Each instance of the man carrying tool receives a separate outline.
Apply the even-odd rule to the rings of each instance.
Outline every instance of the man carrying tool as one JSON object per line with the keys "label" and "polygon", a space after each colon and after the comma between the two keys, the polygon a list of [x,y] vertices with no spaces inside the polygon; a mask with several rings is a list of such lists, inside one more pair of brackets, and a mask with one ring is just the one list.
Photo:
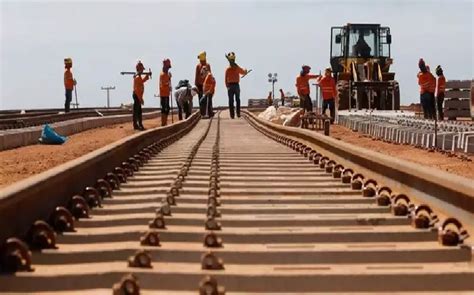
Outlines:
{"label": "man carrying tool", "polygon": [[313,107],[310,95],[310,91],[309,80],[318,78],[321,75],[312,74],[310,73],[311,67],[307,65],[303,65],[299,75],[296,79],[296,84],[297,92],[300,98],[300,107],[304,110],[302,111],[312,112]]}
{"label": "man carrying tool", "polygon": [[[151,73],[143,73],[144,69],[144,64],[139,60],[136,66],[136,73],[134,77],[133,89],[133,93],[132,95],[134,103],[133,104],[133,126],[135,130],[145,130],[142,121],[142,106],[144,103],[143,97],[144,91],[144,83],[148,80]],[[142,74],[145,74],[144,78],[141,77]]]}
{"label": "man carrying tool", "polygon": [[249,71],[238,66],[235,62],[236,57],[234,52],[229,52],[231,53],[226,54],[226,57],[229,62],[229,66],[226,70],[225,75],[225,82],[227,89],[228,93],[228,97],[229,109],[231,119],[234,119],[235,114],[234,111],[234,97],[236,104],[236,111],[237,117],[240,117],[240,85],[239,87],[240,79],[240,75],[245,76]]}
{"label": "man carrying tool", "polygon": [[267,107],[269,107],[273,105],[272,93],[270,90],[269,93],[267,97]]}
{"label": "man carrying tool", "polygon": [[324,114],[329,107],[330,113],[330,118],[331,124],[333,124],[335,119],[335,99],[337,96],[336,84],[334,79],[332,76],[332,71],[330,67],[325,69],[324,77],[320,76],[317,80],[318,85],[321,89],[323,100],[323,105],[322,114]]}
{"label": "man carrying tool", "polygon": [[72,99],[72,91],[73,91],[76,84],[76,80],[73,77],[73,75],[71,71],[72,65],[72,59],[70,58],[66,58],[64,59],[65,69],[64,76],[65,96],[65,113],[68,113],[70,110],[70,106]]}
{"label": "man carrying tool", "polygon": [[197,94],[199,90],[196,86],[192,86],[188,84],[189,85],[183,85],[178,88],[177,89],[174,93],[176,101],[178,108],[178,116],[179,120],[183,120],[183,116],[182,114],[184,110],[185,115],[185,119],[187,119],[191,114],[193,106],[193,97]]}
{"label": "man carrying tool", "polygon": [[280,94],[281,98],[281,105],[284,106],[285,104],[285,95],[282,89],[279,89]]}
{"label": "man carrying tool", "polygon": [[440,65],[438,65],[435,72],[438,77],[437,81],[436,96],[436,101],[438,113],[438,119],[442,121],[443,119],[444,121],[443,104],[445,95],[446,81],[445,77],[443,73],[443,70]]}
{"label": "man carrying tool", "polygon": [[171,80],[171,74],[168,70],[171,68],[171,64],[170,59],[164,59],[163,62],[163,67],[162,71],[160,75],[159,84],[160,97],[161,113],[161,125],[166,127],[168,115],[170,111],[170,102]]}
{"label": "man carrying tool", "polygon": [[200,108],[201,116],[204,116],[206,107],[205,105],[201,103],[203,94],[203,88],[204,80],[206,77],[202,72],[202,68],[205,67],[210,71],[211,71],[211,66],[207,63],[206,52],[204,51],[198,54],[199,63],[196,65],[195,78],[195,85],[198,89],[198,96]]}
{"label": "man carrying tool", "polygon": [[204,101],[199,105],[203,104],[205,108],[204,117],[213,117],[214,114],[213,111],[212,99],[215,91],[216,82],[214,77],[209,69],[205,66],[203,66],[201,72],[202,70],[202,75],[205,76],[203,87],[203,95],[204,93],[202,100]]}
{"label": "man carrying tool", "polygon": [[423,110],[425,120],[426,119],[435,119],[435,115],[434,98],[434,94],[436,87],[436,78],[430,73],[429,68],[425,63],[422,57],[419,61],[419,67],[420,71],[417,76],[418,78],[418,83],[420,87],[420,99]]}

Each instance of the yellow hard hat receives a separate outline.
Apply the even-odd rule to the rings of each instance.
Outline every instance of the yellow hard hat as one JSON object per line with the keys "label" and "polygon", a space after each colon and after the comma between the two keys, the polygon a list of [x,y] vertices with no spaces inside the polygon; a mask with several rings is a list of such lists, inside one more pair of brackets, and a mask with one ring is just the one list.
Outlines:
{"label": "yellow hard hat", "polygon": [[199,53],[198,58],[200,61],[205,61],[206,59],[206,51],[203,51]]}
{"label": "yellow hard hat", "polygon": [[228,52],[230,53],[226,54],[226,58],[229,60],[235,61],[235,59],[236,57],[234,52]]}
{"label": "yellow hard hat", "polygon": [[72,64],[72,58],[66,57],[68,58],[64,58],[64,63],[67,64]]}

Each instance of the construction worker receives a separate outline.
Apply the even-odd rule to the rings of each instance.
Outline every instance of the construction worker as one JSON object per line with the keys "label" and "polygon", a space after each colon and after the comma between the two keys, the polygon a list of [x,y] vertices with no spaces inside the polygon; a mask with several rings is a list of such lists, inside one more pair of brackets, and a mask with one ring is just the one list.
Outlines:
{"label": "construction worker", "polygon": [[234,52],[231,52],[225,55],[229,63],[229,67],[226,69],[225,76],[225,82],[227,89],[228,93],[228,97],[229,109],[231,119],[234,119],[235,114],[234,107],[234,99],[235,97],[236,109],[236,113],[237,117],[240,117],[240,88],[239,84],[241,75],[245,75],[249,72],[247,70],[242,68],[235,63],[236,56]]}
{"label": "construction worker", "polygon": [[285,102],[285,95],[282,89],[279,89],[279,90],[281,97],[281,105],[284,106]]}
{"label": "construction worker", "polygon": [[202,69],[204,66],[209,70],[207,71],[211,71],[211,65],[207,63],[206,52],[204,51],[200,53],[199,52],[198,58],[199,62],[196,66],[195,77],[195,85],[198,89],[199,90],[198,95],[198,97],[200,105],[200,111],[202,116],[206,115],[205,114],[205,110],[206,106],[205,105],[201,103],[201,101],[203,94],[203,89],[204,79],[207,77],[202,75]]}
{"label": "construction worker", "polygon": [[331,124],[333,124],[335,119],[335,99],[337,96],[336,84],[334,79],[332,76],[332,72],[331,68],[326,68],[324,73],[324,77],[320,77],[316,80],[321,90],[322,95],[323,99],[323,105],[322,114],[324,114],[329,107],[330,113],[330,118]]}
{"label": "construction worker", "polygon": [[312,74],[310,73],[311,67],[307,65],[303,65],[300,74],[296,79],[296,84],[297,92],[300,98],[300,107],[305,111],[312,112],[313,107],[310,95],[310,91],[309,80],[318,78],[321,75]]}
{"label": "construction worker", "polygon": [[438,113],[438,119],[440,120],[444,120],[443,105],[445,94],[446,83],[446,79],[443,73],[443,70],[440,65],[438,65],[435,71],[435,72],[438,77],[437,81],[436,94],[436,101]]}
{"label": "construction worker", "polygon": [[269,107],[273,105],[272,92],[270,91],[267,98],[267,106]]}
{"label": "construction worker", "polygon": [[171,64],[170,59],[164,59],[163,62],[163,66],[159,81],[160,100],[161,110],[161,126],[167,126],[167,120],[170,110],[170,103],[171,81],[171,74],[168,70],[171,68]]}
{"label": "construction worker", "polygon": [[66,58],[64,59],[65,69],[64,76],[65,96],[65,113],[68,113],[70,110],[70,106],[72,99],[72,91],[73,91],[76,84],[76,80],[73,77],[73,75],[71,71],[72,65],[72,59],[70,58]]}
{"label": "construction worker", "polygon": [[371,52],[371,48],[367,43],[364,38],[364,33],[363,31],[359,31],[359,37],[355,45],[353,46],[353,50],[354,56],[358,57],[362,57],[366,58],[370,57]]}
{"label": "construction worker", "polygon": [[[144,93],[144,84],[149,78],[150,73],[143,73],[144,69],[145,69],[143,63],[139,60],[136,65],[136,73],[134,77],[133,89],[133,93],[132,95],[134,103],[133,104],[133,126],[135,130],[145,130],[142,121],[142,106],[144,103],[143,95]],[[142,74],[146,75],[142,79]]]}
{"label": "construction worker", "polygon": [[418,83],[420,87],[420,99],[423,110],[425,120],[426,119],[435,119],[435,115],[434,98],[434,94],[436,86],[436,78],[430,73],[429,68],[425,63],[423,59],[419,59],[419,67],[420,71],[417,76],[418,78]]}
{"label": "construction worker", "polygon": [[214,77],[209,69],[205,66],[203,66],[202,69],[202,75],[205,76],[203,87],[203,104],[205,108],[205,112],[204,116],[207,117],[213,117],[214,114],[213,111],[212,99],[215,91],[216,82]]}
{"label": "construction worker", "polygon": [[178,116],[179,120],[183,120],[183,110],[185,114],[185,119],[187,119],[191,114],[193,106],[193,98],[199,91],[197,87],[195,86],[187,85],[183,85],[183,86],[177,89],[174,93],[176,101],[178,108]]}

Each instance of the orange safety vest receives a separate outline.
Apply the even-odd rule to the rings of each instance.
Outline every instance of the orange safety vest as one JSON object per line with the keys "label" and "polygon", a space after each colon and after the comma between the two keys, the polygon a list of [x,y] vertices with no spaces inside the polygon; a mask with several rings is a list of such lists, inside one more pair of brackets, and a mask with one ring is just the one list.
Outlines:
{"label": "orange safety vest", "polygon": [[214,78],[211,73],[208,73],[204,81],[203,88],[203,92],[205,93],[209,92],[214,95],[216,83]]}
{"label": "orange safety vest", "polygon": [[420,87],[420,93],[423,94],[428,92],[434,94],[436,87],[436,78],[429,72],[421,72],[419,73],[418,74],[418,83]]}
{"label": "orange safety vest", "polygon": [[133,90],[135,94],[139,99],[143,101],[144,87],[144,82],[146,82],[149,78],[149,76],[147,75],[143,78],[139,75],[137,75],[134,79]]}
{"label": "orange safety vest", "polygon": [[66,90],[73,90],[74,88],[74,81],[72,71],[71,73],[70,69],[66,69],[64,73],[64,85]]}
{"label": "orange safety vest", "polygon": [[206,62],[204,63],[200,63],[196,65],[195,80],[195,85],[198,86],[203,85],[205,78],[205,77],[201,75],[201,70],[203,66],[206,66],[209,72],[210,70],[211,72],[211,66]]}
{"label": "orange safety vest", "polygon": [[445,79],[444,75],[442,75],[438,77],[437,84],[437,95],[444,94],[446,87],[446,77]]}
{"label": "orange safety vest", "polygon": [[160,77],[159,84],[160,96],[163,97],[168,97],[170,96],[171,84],[171,78],[169,73],[161,72]]}
{"label": "orange safety vest", "polygon": [[319,80],[319,85],[321,89],[323,100],[331,99],[336,98],[337,94],[336,86],[334,78],[333,78],[329,76],[324,76],[323,78]]}
{"label": "orange safety vest", "polygon": [[297,89],[297,93],[300,95],[309,95],[310,93],[309,79],[315,79],[321,76],[313,74],[307,74],[303,76],[301,75],[299,75],[296,79],[296,83],[295,85]]}
{"label": "orange safety vest", "polygon": [[232,83],[239,83],[240,81],[240,75],[245,75],[246,73],[246,71],[245,70],[238,66],[230,66],[226,69],[225,76],[225,82],[227,87]]}

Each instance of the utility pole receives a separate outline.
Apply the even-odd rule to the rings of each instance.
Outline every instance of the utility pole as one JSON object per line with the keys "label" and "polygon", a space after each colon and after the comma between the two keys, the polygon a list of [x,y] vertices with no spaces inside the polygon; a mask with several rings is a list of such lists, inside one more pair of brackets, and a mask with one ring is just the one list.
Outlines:
{"label": "utility pole", "polygon": [[271,74],[273,73],[269,73],[268,76],[268,82],[272,83],[272,98],[273,102],[275,101],[274,92],[274,84],[278,81],[277,78],[277,73]]}
{"label": "utility pole", "polygon": [[115,90],[115,86],[109,86],[105,87],[101,87],[101,90],[106,90],[107,92],[107,108],[110,108],[110,90]]}

